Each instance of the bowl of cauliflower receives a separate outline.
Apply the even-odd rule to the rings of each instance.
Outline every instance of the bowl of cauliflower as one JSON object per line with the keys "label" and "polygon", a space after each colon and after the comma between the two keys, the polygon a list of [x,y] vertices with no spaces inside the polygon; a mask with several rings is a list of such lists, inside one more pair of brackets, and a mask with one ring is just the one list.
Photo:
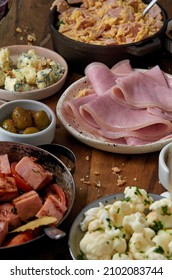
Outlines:
{"label": "bowl of cauliflower", "polygon": [[100,260],[160,260],[172,259],[172,221],[171,217],[172,213],[172,202],[170,199],[154,194],[148,194],[145,190],[135,186],[127,186],[124,191],[124,193],[120,193],[104,197],[93,202],[84,208],[76,218],[71,228],[69,236],[69,249],[73,259]]}
{"label": "bowl of cauliflower", "polygon": [[0,49],[0,98],[7,101],[19,99],[25,99],[40,100],[48,97],[56,93],[61,89],[65,82],[67,77],[68,71],[68,66],[64,58],[57,53],[49,49],[37,46],[23,45],[16,45],[4,47]]}

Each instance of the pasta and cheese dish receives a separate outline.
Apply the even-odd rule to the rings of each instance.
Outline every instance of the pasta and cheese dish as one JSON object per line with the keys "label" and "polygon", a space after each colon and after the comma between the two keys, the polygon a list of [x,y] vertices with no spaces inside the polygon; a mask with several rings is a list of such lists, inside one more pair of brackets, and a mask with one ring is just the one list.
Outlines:
{"label": "pasta and cheese dish", "polygon": [[70,38],[81,42],[98,45],[117,45],[133,43],[140,41],[153,35],[159,31],[163,24],[163,20],[161,10],[158,5],[154,5],[150,11],[144,16],[141,14],[147,5],[141,0],[101,0],[96,1],[94,0],[83,0],[83,1],[80,7],[72,7],[68,5],[64,6],[63,0],[61,0],[61,5],[63,5],[63,11],[58,18],[58,31],[64,35]]}

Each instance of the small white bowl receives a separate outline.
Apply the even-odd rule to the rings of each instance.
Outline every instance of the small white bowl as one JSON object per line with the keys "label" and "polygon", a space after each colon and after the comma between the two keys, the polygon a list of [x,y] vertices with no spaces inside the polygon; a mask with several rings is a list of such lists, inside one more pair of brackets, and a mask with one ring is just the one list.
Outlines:
{"label": "small white bowl", "polygon": [[[158,171],[159,180],[161,184],[162,184],[165,189],[170,190],[168,189],[169,183],[169,169],[167,163],[168,157],[172,150],[172,142],[170,142],[170,143],[163,147],[161,151],[160,152],[159,156]],[[172,158],[172,153],[171,156]]]}
{"label": "small white bowl", "polygon": [[30,109],[34,111],[45,110],[50,120],[50,125],[45,129],[39,132],[34,133],[30,134],[19,134],[10,132],[0,127],[0,141],[4,141],[15,142],[24,143],[36,146],[45,144],[49,144],[53,141],[55,132],[56,124],[56,118],[54,113],[48,106],[41,102],[33,100],[28,100],[18,99],[20,100],[16,100],[10,101],[5,103],[0,106],[0,125],[7,118],[8,118],[16,106],[17,107],[22,107],[26,109]]}

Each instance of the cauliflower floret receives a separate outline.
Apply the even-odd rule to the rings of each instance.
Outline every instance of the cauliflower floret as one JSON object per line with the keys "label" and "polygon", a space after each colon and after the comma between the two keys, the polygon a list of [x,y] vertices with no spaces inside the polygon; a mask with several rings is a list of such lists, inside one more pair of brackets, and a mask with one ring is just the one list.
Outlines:
{"label": "cauliflower floret", "polygon": [[145,254],[150,248],[155,246],[155,244],[152,240],[152,239],[155,235],[155,233],[152,229],[148,228],[146,228],[141,232],[136,233],[134,232],[129,241],[129,252],[132,254],[133,258],[133,259],[140,260],[147,258]]}
{"label": "cauliflower floret", "polygon": [[100,206],[91,208],[84,213],[85,217],[83,221],[80,223],[81,229],[82,231],[86,231],[88,228],[90,222],[96,219],[97,219],[98,212],[104,209],[104,207],[103,203],[99,203],[99,205]]}
{"label": "cauliflower floret", "polygon": [[160,253],[165,255],[165,256],[169,258],[172,257],[171,244],[172,246],[172,229],[167,229],[169,230],[160,230],[157,235],[153,238],[153,243],[154,241],[156,245],[159,250]]}
{"label": "cauliflower floret", "polygon": [[131,254],[127,252],[128,253],[115,253],[112,258],[112,260],[132,260],[133,259]]}
{"label": "cauliflower floret", "polygon": [[98,231],[91,232],[87,232],[81,240],[80,243],[80,248],[82,252],[83,252],[87,259],[92,260],[110,260],[114,254],[116,252],[120,253],[124,253],[125,252],[127,248],[127,244],[124,238],[118,236],[112,235],[112,233],[107,231],[105,232],[102,230],[96,230]]}
{"label": "cauliflower floret", "polygon": [[146,190],[138,188],[139,187],[133,186],[129,186],[124,189],[125,198],[127,200],[134,212],[143,212],[147,209],[149,208],[150,204],[152,204],[154,202],[153,200],[146,191]]}
{"label": "cauliflower floret", "polygon": [[126,201],[116,201],[109,207],[105,207],[108,208],[109,208],[109,216],[113,222],[116,227],[118,227],[122,226],[122,224],[124,216],[128,215],[129,214],[133,213],[133,212],[132,208],[131,208],[129,203]]}
{"label": "cauliflower floret", "polygon": [[139,212],[136,212],[136,213],[125,216],[123,220],[123,226],[127,233],[131,235],[134,233],[132,232],[139,232],[143,231],[145,227],[148,227],[148,224],[145,218],[145,215]]}
{"label": "cauliflower floret", "polygon": [[12,65],[12,61],[10,57],[10,52],[8,48],[3,48],[1,49],[0,50],[0,67],[2,70],[2,71],[6,72],[10,70],[11,70]]}
{"label": "cauliflower floret", "polygon": [[153,247],[152,247],[146,251],[145,255],[145,259],[150,260],[166,260],[169,258],[166,258],[163,254],[159,252],[159,248],[155,246]]}
{"label": "cauliflower floret", "polygon": [[172,202],[170,199],[166,198],[162,198],[162,199],[156,201],[149,207],[150,211],[153,211],[154,214],[149,214],[147,219],[151,227],[152,226],[156,223],[159,222],[161,223],[163,228],[172,228]]}

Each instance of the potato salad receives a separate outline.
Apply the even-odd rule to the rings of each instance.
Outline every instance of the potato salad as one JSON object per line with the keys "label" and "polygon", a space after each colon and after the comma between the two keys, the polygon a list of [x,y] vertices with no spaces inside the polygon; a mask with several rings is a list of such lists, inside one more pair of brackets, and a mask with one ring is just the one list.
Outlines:
{"label": "potato salad", "polygon": [[64,68],[58,63],[48,58],[39,56],[32,48],[26,53],[21,53],[17,58],[15,65],[11,58],[9,48],[2,48],[0,51],[0,87],[11,92],[23,92],[30,91],[36,89],[43,89],[55,83],[62,78],[64,72]]}
{"label": "potato salad", "polygon": [[128,260],[126,259],[135,260],[163,260],[172,259],[172,202],[169,198],[165,198],[155,201],[153,199],[146,191],[135,186],[129,186],[125,188],[123,200],[117,200],[112,204],[105,205],[101,202],[98,207],[91,208],[85,212],[85,216],[80,225],[84,235],[80,242],[81,257],[90,260]]}

